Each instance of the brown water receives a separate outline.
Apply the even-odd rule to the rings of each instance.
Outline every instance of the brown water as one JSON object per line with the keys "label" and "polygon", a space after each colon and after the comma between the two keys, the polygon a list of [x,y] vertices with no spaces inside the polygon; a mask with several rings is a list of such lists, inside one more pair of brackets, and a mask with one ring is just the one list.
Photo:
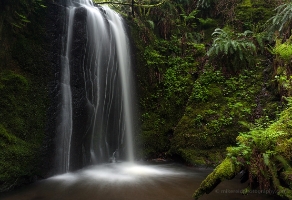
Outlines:
{"label": "brown water", "polygon": [[[137,165],[122,163],[117,164],[108,164],[99,166],[95,166],[81,170],[75,173],[69,173],[53,177],[37,183],[23,190],[11,193],[0,199],[7,200],[192,200],[192,195],[202,181],[212,170],[203,168],[190,168],[182,165],[174,164],[144,165]],[[240,194],[240,190],[244,189],[247,184],[241,184],[239,176],[234,179],[222,182],[212,193],[202,196],[202,200],[255,200],[275,200],[280,198],[271,195],[263,194],[254,194],[260,192],[258,189],[247,195]]]}

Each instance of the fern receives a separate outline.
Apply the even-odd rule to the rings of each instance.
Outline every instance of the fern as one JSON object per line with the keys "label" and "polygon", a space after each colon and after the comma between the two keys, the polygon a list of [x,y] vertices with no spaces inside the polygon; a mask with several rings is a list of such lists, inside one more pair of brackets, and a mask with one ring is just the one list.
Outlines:
{"label": "fern", "polygon": [[292,169],[291,168],[291,167],[289,163],[289,161],[288,161],[281,155],[276,155],[275,157],[282,165],[285,169],[286,170]]}
{"label": "fern", "polygon": [[283,4],[279,6],[274,10],[277,12],[276,15],[271,18],[267,21],[267,25],[270,26],[269,31],[272,32],[276,31],[283,32],[286,26],[288,26],[287,29],[291,29],[292,11],[292,1],[291,1],[288,3]]}
{"label": "fern", "polygon": [[202,8],[207,8],[211,7],[212,4],[215,3],[216,0],[198,0],[197,5],[197,7]]}
{"label": "fern", "polygon": [[47,7],[43,4],[44,2],[44,0],[29,0],[31,1],[23,0],[11,0],[6,3],[8,6],[12,6],[10,10],[6,10],[7,13],[6,14],[12,17],[7,18],[7,20],[14,29],[14,30],[18,30],[24,28],[27,24],[31,22],[29,19],[30,19],[31,15],[35,14],[37,12],[41,9],[45,8]]}
{"label": "fern", "polygon": [[269,166],[270,160],[269,159],[270,155],[267,153],[263,153],[263,159],[266,166]]}
{"label": "fern", "polygon": [[228,67],[232,70],[236,70],[240,67],[247,67],[254,64],[255,59],[256,47],[251,39],[252,33],[251,31],[246,31],[243,33],[235,33],[229,30],[219,29],[221,28],[216,28],[212,34],[213,38],[213,43],[207,54],[211,59],[211,60],[218,65],[224,64],[224,67]]}
{"label": "fern", "polygon": [[286,61],[290,61],[292,57],[292,44],[287,43],[283,43],[283,44],[276,45],[272,52],[277,55],[282,59]]}
{"label": "fern", "polygon": [[154,22],[151,20],[147,20],[148,23],[151,29],[153,30],[155,26]]}

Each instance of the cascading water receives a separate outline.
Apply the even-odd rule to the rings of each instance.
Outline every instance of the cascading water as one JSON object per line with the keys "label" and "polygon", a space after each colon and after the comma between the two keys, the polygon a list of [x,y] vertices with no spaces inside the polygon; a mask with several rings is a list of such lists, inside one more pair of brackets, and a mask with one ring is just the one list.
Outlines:
{"label": "cascading water", "polygon": [[80,168],[86,165],[111,161],[114,161],[120,157],[128,161],[134,161],[133,141],[134,123],[133,111],[134,113],[133,84],[131,70],[131,62],[129,44],[122,17],[108,7],[95,7],[90,0],[68,0],[66,3],[67,17],[65,23],[61,61],[61,66],[59,123],[57,129],[57,173],[61,173]]}
{"label": "cascading water", "polygon": [[[90,200],[95,199],[110,200],[150,200],[173,199],[190,200],[194,191],[212,170],[203,168],[192,168],[176,164],[158,163],[145,165],[141,163],[107,163],[86,167],[73,173],[64,173],[78,169],[89,164],[113,161],[124,155],[125,160],[130,161],[134,159],[132,136],[134,129],[133,109],[134,105],[131,72],[130,58],[127,39],[122,23],[122,18],[107,7],[101,8],[94,8],[90,1],[66,1],[67,18],[65,20],[60,74],[56,73],[59,84],[54,85],[54,94],[59,103],[54,109],[53,116],[58,115],[57,138],[57,165],[58,171],[53,173],[63,173],[41,181],[19,191],[8,195],[0,193],[0,200],[25,200],[29,199],[50,200],[54,199],[63,200]],[[218,200],[233,199],[244,200],[248,199],[267,200],[275,200],[275,196],[258,193],[251,193],[243,195],[233,191],[243,191],[248,187],[248,183],[241,184],[239,175],[236,180],[226,181],[217,186],[215,190],[203,198],[207,200]],[[59,10],[63,10],[63,6],[60,6]]]}

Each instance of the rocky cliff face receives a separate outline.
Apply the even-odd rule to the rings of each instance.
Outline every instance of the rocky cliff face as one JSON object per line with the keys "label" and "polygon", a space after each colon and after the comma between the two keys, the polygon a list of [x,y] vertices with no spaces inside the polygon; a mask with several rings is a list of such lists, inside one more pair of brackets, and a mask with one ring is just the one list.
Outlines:
{"label": "rocky cliff face", "polygon": [[[0,159],[0,191],[10,190],[21,185],[29,183],[41,178],[49,176],[51,172],[54,149],[56,103],[58,98],[56,86],[58,81],[58,73],[60,65],[59,57],[60,53],[61,36],[63,31],[62,22],[64,10],[63,7],[50,1],[45,1],[40,5],[35,1],[31,1],[27,7],[22,5],[23,1],[1,1],[0,16],[5,16],[0,18],[0,57],[1,61],[0,66],[0,102],[1,106],[0,121],[0,136],[1,140],[0,144],[1,148]],[[15,16],[16,11],[19,15]]]}
{"label": "rocky cliff face", "polygon": [[48,93],[49,101],[47,113],[47,122],[46,126],[45,137],[42,144],[42,154],[41,169],[43,169],[44,177],[50,176],[56,173],[53,168],[55,160],[54,159],[56,152],[56,147],[55,142],[57,121],[58,109],[58,103],[60,96],[59,92],[60,90],[60,75],[61,61],[60,57],[61,53],[62,39],[65,29],[64,26],[65,8],[62,1],[48,2],[46,10],[47,11],[45,25],[44,27],[46,31],[44,35],[47,47],[47,54],[48,64],[50,68],[51,77],[48,83]]}

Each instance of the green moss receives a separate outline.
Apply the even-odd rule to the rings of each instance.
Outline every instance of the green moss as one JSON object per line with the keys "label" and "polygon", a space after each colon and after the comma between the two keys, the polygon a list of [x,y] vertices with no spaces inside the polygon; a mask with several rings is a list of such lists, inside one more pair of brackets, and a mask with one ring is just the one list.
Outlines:
{"label": "green moss", "polygon": [[282,43],[284,44],[279,44],[273,49],[273,53],[277,55],[282,59],[286,61],[290,61],[292,56],[292,45],[288,43]]}
{"label": "green moss", "polygon": [[[7,0],[7,6],[0,10],[0,16],[5,15],[5,20],[1,22],[2,28],[0,31],[0,56],[1,60],[0,67],[0,148],[0,191],[11,189],[22,184],[33,176],[40,175],[40,149],[43,142],[46,120],[46,115],[48,104],[47,84],[50,77],[50,67],[47,61],[46,46],[44,39],[44,22],[45,10],[40,10],[45,8],[39,4],[43,1],[33,1],[29,3],[23,1],[19,2],[13,2],[13,7],[9,7]],[[25,15],[26,20],[28,20],[32,23],[27,23],[19,28],[11,23],[18,24],[23,23],[14,18],[15,10],[22,11],[26,8],[29,14]],[[22,4],[27,6],[22,8]]]}
{"label": "green moss", "polygon": [[219,164],[225,156],[225,149],[220,149],[216,148],[205,150],[196,149],[186,148],[182,148],[178,150],[179,155],[184,159],[182,160],[188,161],[189,164],[196,166],[213,166]]}
{"label": "green moss", "polygon": [[240,6],[245,7],[252,7],[252,5],[251,0],[243,0],[241,4],[240,5]]}
{"label": "green moss", "polygon": [[251,1],[249,0],[243,0],[242,3],[237,6],[235,10],[236,20],[237,20],[241,22],[239,23],[243,25],[242,30],[252,30],[257,27],[255,26],[260,26],[264,24],[269,18],[273,16],[273,10],[275,7],[275,2],[268,1],[262,0]]}
{"label": "green moss", "polygon": [[42,143],[44,122],[45,112],[44,108],[40,106],[43,101],[42,99],[38,98],[32,93],[38,90],[32,90],[33,88],[26,77],[17,73],[10,71],[4,71],[0,73],[0,107],[1,111],[0,116],[0,144],[1,148],[0,157],[0,176],[1,184],[0,191],[4,191],[11,188],[21,183],[22,177],[28,177],[36,173],[37,157],[40,145]]}
{"label": "green moss", "polygon": [[229,180],[233,178],[238,172],[239,174],[240,169],[238,166],[234,165],[234,164],[231,159],[227,158],[221,163],[221,164],[216,167],[212,173],[207,176],[205,180],[201,183],[199,187],[193,195],[193,199],[197,199],[204,194],[208,194],[210,192],[221,182],[225,180]]}
{"label": "green moss", "polygon": [[286,184],[290,187],[288,188],[292,188],[292,170],[290,167],[288,170],[281,173],[281,177],[280,177],[285,183]]}
{"label": "green moss", "polygon": [[277,145],[275,150],[280,154],[284,156],[287,160],[291,160],[292,158],[292,138],[287,138],[289,139],[284,139],[279,142],[279,145]]}
{"label": "green moss", "polygon": [[31,145],[24,141],[18,138],[11,133],[0,123],[0,139],[1,137],[0,144],[1,148],[0,157],[0,185],[1,183],[0,191],[4,191],[13,187],[19,183],[20,177],[28,177],[32,174],[33,170],[32,162],[34,157],[33,157],[35,149]]}
{"label": "green moss", "polygon": [[145,32],[150,31],[147,27],[147,23],[143,25],[142,22],[137,19],[130,23],[135,23],[135,30],[133,27],[134,40],[139,51],[138,61],[139,71],[138,75],[140,96],[140,102],[142,113],[142,129],[141,136],[143,143],[141,145],[144,150],[145,157],[151,157],[159,155],[164,155],[168,150],[170,146],[169,140],[172,136],[173,130],[179,120],[183,114],[192,89],[194,74],[196,73],[199,63],[196,58],[204,56],[206,51],[204,44],[196,43],[190,35],[184,42],[180,35],[173,35],[168,39],[161,39],[151,34],[147,34],[145,40],[138,39],[142,36],[144,37]]}
{"label": "green moss", "polygon": [[218,22],[214,19],[210,18],[202,19],[204,18],[200,18],[198,19],[201,26],[202,26],[201,28],[207,29],[211,27],[214,27],[212,28],[216,27],[217,23]]}
{"label": "green moss", "polygon": [[[234,173],[238,173],[240,169],[244,169],[249,175],[250,187],[257,185],[262,189],[266,189],[275,188],[278,192],[277,194],[282,197],[290,199],[292,198],[292,181],[290,161],[291,153],[291,148],[292,122],[291,111],[292,113],[291,100],[289,100],[289,108],[283,111],[279,119],[264,129],[262,128],[256,128],[247,133],[242,133],[237,138],[237,146],[228,148],[227,158],[204,180],[194,194],[194,198],[197,199],[202,195],[211,191],[221,182],[225,179],[230,179]],[[258,184],[251,184],[256,180]],[[229,170],[232,169],[237,168],[234,170]]]}
{"label": "green moss", "polygon": [[7,130],[4,128],[2,124],[0,124],[0,135],[1,139],[0,142],[1,140],[0,146],[4,148],[5,146],[9,144],[13,144],[15,143],[15,139],[12,135],[8,134]]}
{"label": "green moss", "polygon": [[[255,114],[257,105],[254,100],[261,94],[262,89],[257,83],[262,81],[261,71],[260,67],[257,72],[246,71],[239,75],[228,78],[224,78],[221,72],[211,68],[205,70],[194,83],[193,90],[184,113],[174,130],[174,135],[171,140],[171,145],[170,154],[174,154],[181,155],[187,162],[194,163],[197,155],[200,161],[199,155],[195,153],[191,157],[189,152],[202,151],[209,151],[218,148],[223,149],[237,142],[235,140],[239,132],[243,132],[248,130],[247,124],[252,122]],[[265,101],[260,101],[263,108],[268,105],[269,95],[265,95]],[[262,115],[269,116],[276,110],[268,109],[263,111]],[[214,164],[219,159],[214,158]]]}
{"label": "green moss", "polygon": [[[133,39],[138,50],[136,55],[139,86],[142,129],[141,134],[143,141],[142,147],[146,156],[152,155],[178,155],[189,163],[217,163],[218,158],[215,153],[208,155],[213,149],[224,149],[230,145],[236,144],[236,138],[239,132],[249,131],[249,125],[257,120],[266,124],[277,115],[274,112],[278,105],[271,92],[265,85],[269,83],[267,76],[262,72],[267,70],[266,63],[261,64],[258,54],[253,54],[253,62],[246,66],[249,70],[245,70],[237,63],[243,58],[239,57],[230,67],[238,69],[231,74],[226,69],[228,63],[224,60],[218,65],[210,66],[210,59],[206,55],[206,46],[208,49],[209,39],[214,28],[227,26],[235,39],[241,42],[248,42],[249,46],[244,47],[248,50],[255,42],[252,34],[238,34],[237,31],[244,26],[242,33],[247,29],[256,28],[255,24],[264,22],[269,18],[273,7],[263,0],[245,0],[236,3],[234,24],[230,26],[222,23],[222,19],[211,19],[215,14],[206,13],[202,10],[193,16],[192,25],[196,23],[196,27],[186,27],[182,19],[190,13],[178,4],[179,9],[170,12],[180,14],[181,18],[170,20],[166,24],[164,15],[162,22],[157,16],[138,17],[130,21]],[[233,10],[229,7],[220,13],[226,16],[233,15]],[[160,14],[166,10],[160,8],[150,10]],[[226,44],[222,44],[222,49],[226,49]],[[149,25],[149,19],[154,27]],[[220,56],[214,58],[217,62]],[[232,47],[229,51],[235,51]]]}

